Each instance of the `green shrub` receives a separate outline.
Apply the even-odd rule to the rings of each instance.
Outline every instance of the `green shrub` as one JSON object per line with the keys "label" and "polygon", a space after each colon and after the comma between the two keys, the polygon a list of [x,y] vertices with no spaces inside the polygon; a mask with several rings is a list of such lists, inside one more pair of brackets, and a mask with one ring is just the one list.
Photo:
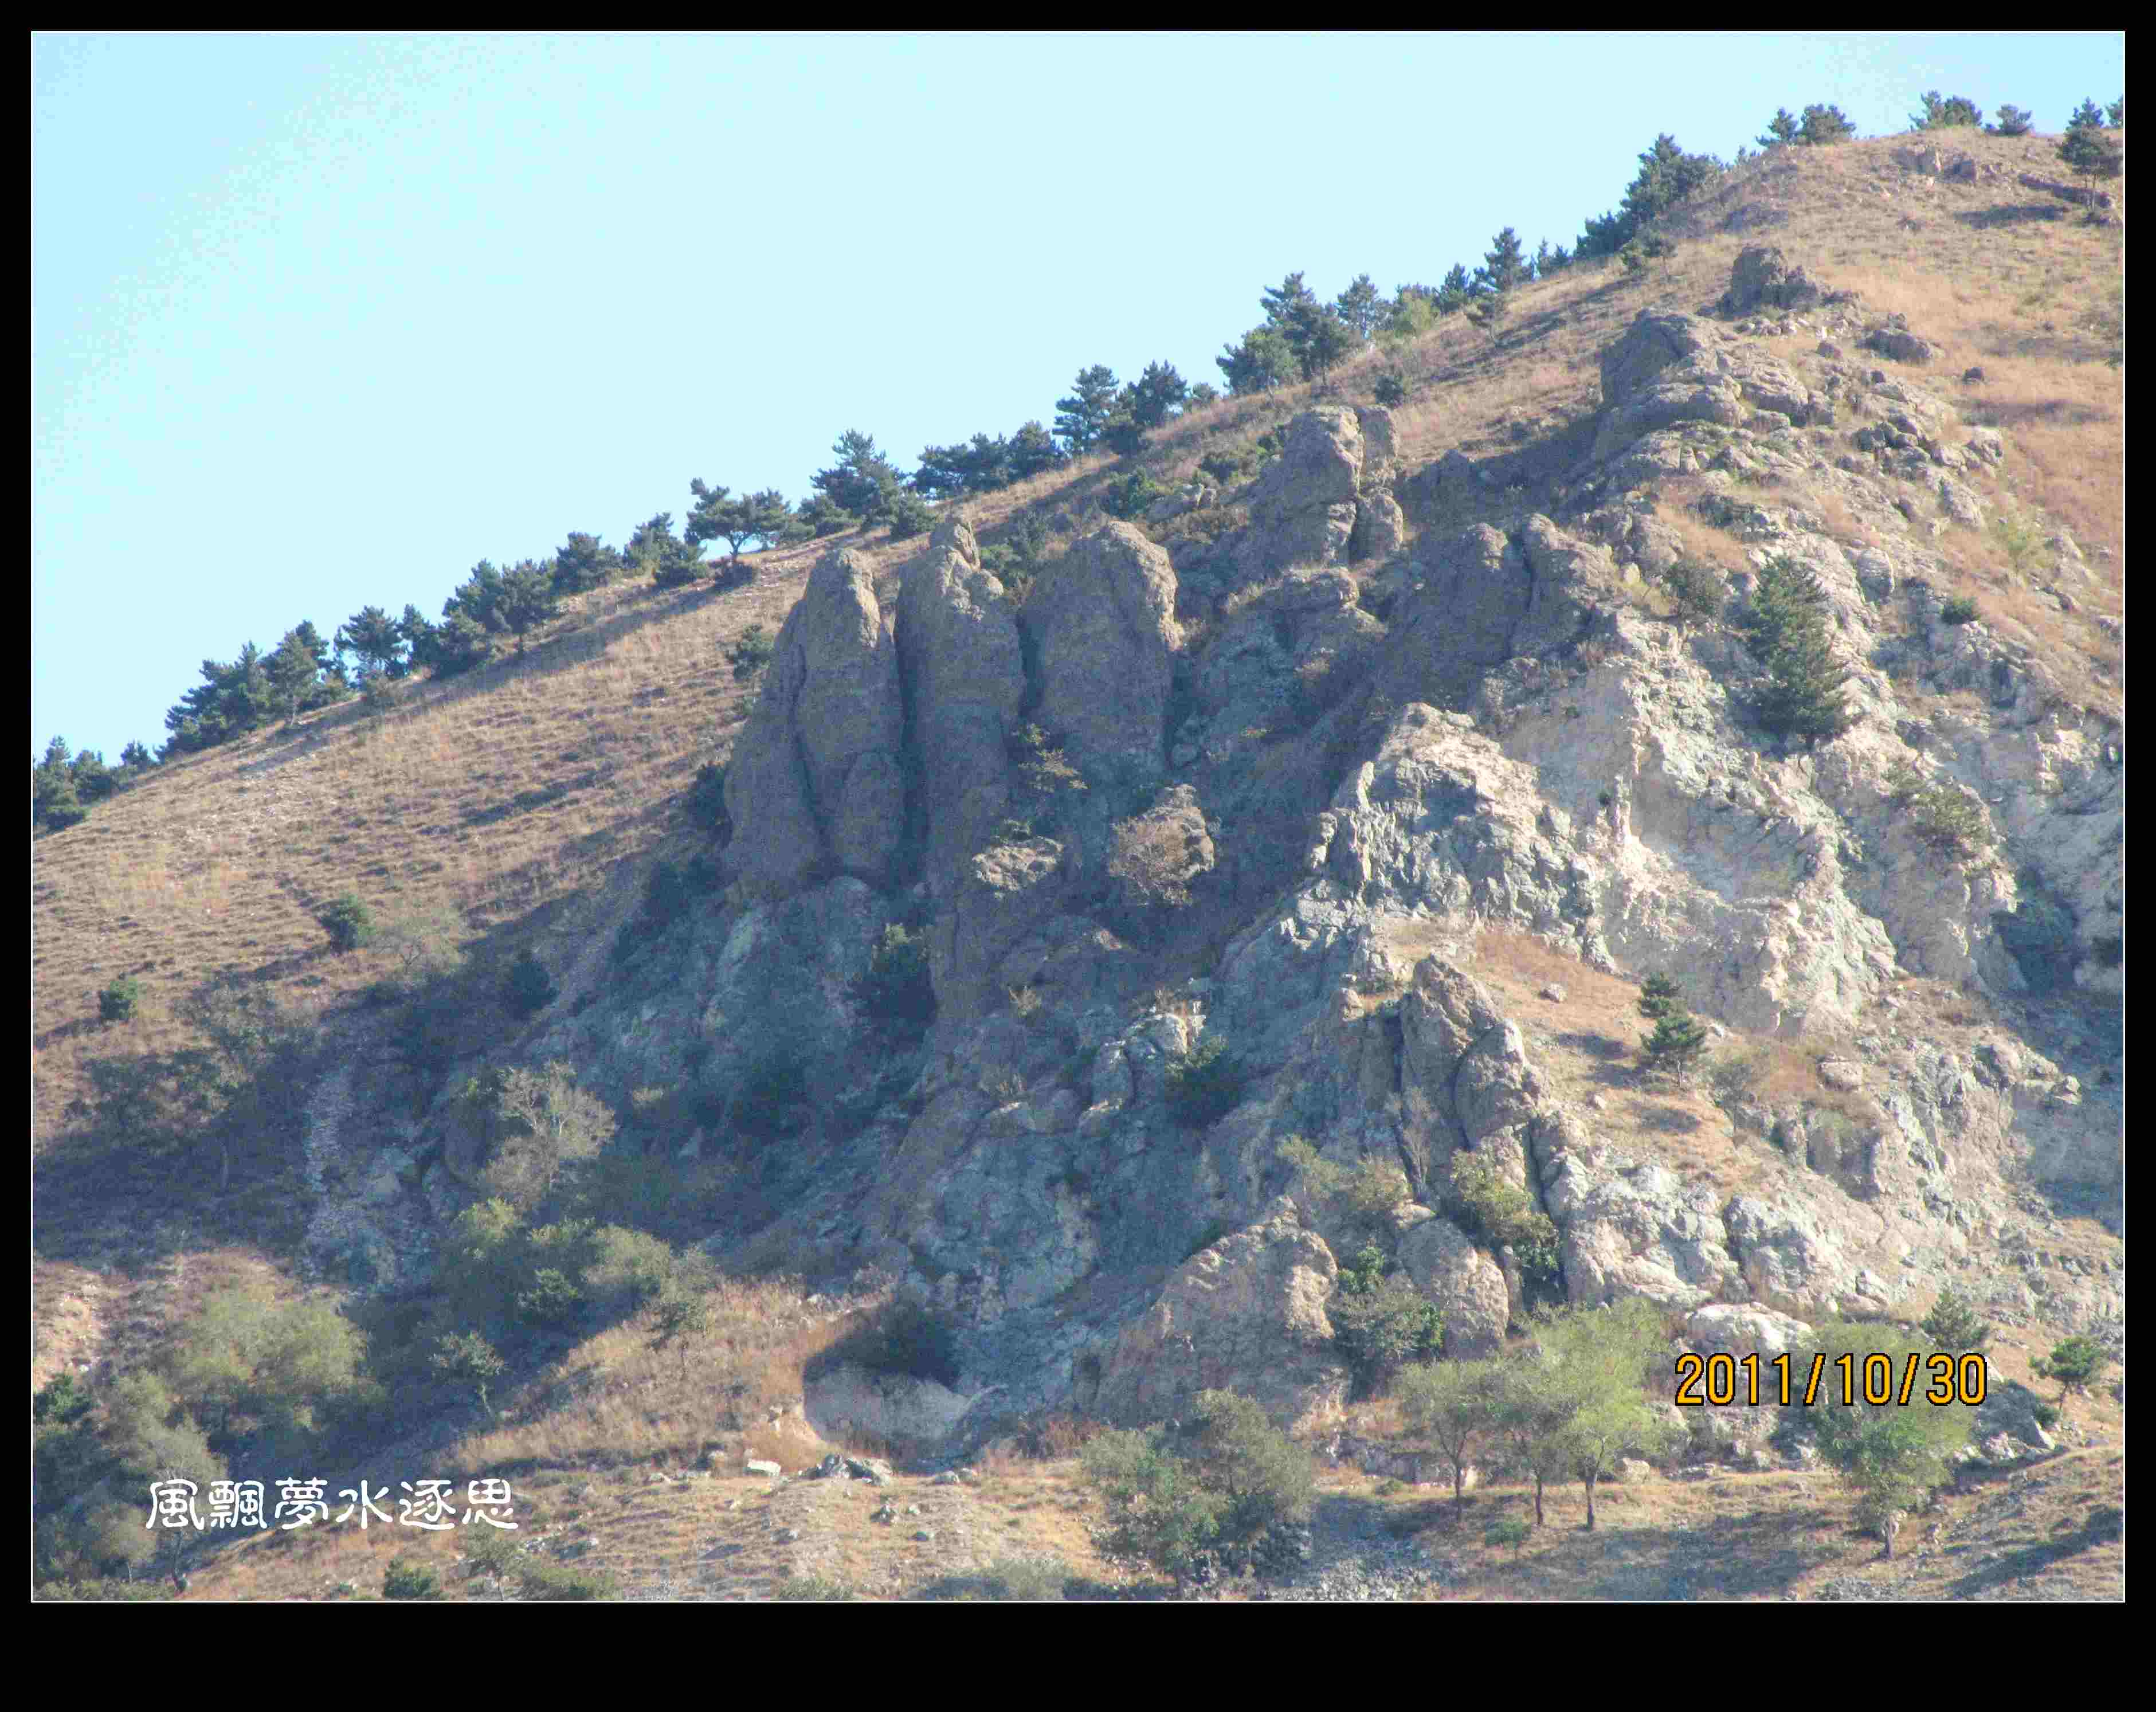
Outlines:
{"label": "green shrub", "polygon": [[547,1007],[558,995],[558,987],[534,952],[526,947],[511,964],[502,989],[503,1002],[515,1015],[526,1020]]}
{"label": "green shrub", "polygon": [[1202,1128],[1216,1123],[1240,1105],[1249,1080],[1246,1070],[1229,1053],[1226,1039],[1210,1031],[1169,1069],[1166,1080],[1166,1102],[1171,1116],[1184,1128]]}
{"label": "green shrub", "polygon": [[520,1562],[516,1571],[525,1597],[534,1600],[567,1601],[619,1600],[624,1590],[610,1574],[598,1570],[578,1570],[567,1565],[535,1559]]}
{"label": "green shrub", "polygon": [[346,892],[317,914],[316,920],[329,936],[332,950],[339,955],[348,953],[368,943],[373,936],[374,925],[371,910],[354,894]]}
{"label": "green shrub", "polygon": [[1150,506],[1168,492],[1147,472],[1141,470],[1106,484],[1101,501],[1103,509],[1111,516],[1124,521],[1138,521]]}
{"label": "green shrub", "polygon": [[2061,1406],[2069,1391],[2085,1391],[2112,1360],[2108,1354],[2094,1338],[2076,1335],[2056,1344],[2047,1356],[2031,1363],[2031,1371],[2039,1376],[2058,1380],[2061,1386]]}
{"label": "green shrub", "polygon": [[435,1570],[423,1561],[400,1555],[392,1560],[385,1573],[382,1597],[391,1600],[436,1600],[444,1596]]}
{"label": "green shrub", "polygon": [[1958,596],[1950,598],[1943,603],[1940,612],[1942,622],[1952,625],[1964,625],[1976,620],[1979,615],[1978,604],[1973,598]]}
{"label": "green shrub", "polygon": [[733,645],[722,655],[737,681],[746,681],[766,668],[775,656],[775,644],[762,624],[749,625]]}
{"label": "green shrub", "polygon": [[1913,830],[1925,843],[1943,854],[1960,857],[1970,856],[1991,845],[1991,836],[1981,805],[1973,795],[1948,781],[1928,785],[1906,763],[1890,777],[1889,789],[1907,815]]}
{"label": "green shrub", "polygon": [[995,1601],[1056,1601],[1064,1598],[1073,1573],[1061,1560],[1003,1559],[991,1563],[983,1573],[986,1596]]}
{"label": "green shrub", "polygon": [[773,1599],[792,1601],[851,1601],[858,1596],[849,1584],[841,1580],[829,1577],[796,1576],[786,1578],[778,1583],[773,1593]]}
{"label": "green shrub", "polygon": [[483,1574],[501,1576],[513,1573],[520,1555],[515,1541],[509,1535],[485,1524],[462,1529],[460,1539],[467,1579]]}
{"label": "green shrub", "polygon": [[1252,477],[1265,460],[1265,455],[1255,444],[1247,443],[1212,452],[1199,460],[1198,468],[1225,491]]}
{"label": "green shrub", "polygon": [[1939,1350],[1955,1354],[1981,1353],[1986,1347],[1994,1328],[1982,1321],[1971,1305],[1951,1289],[1943,1292],[1920,1328]]}
{"label": "green shrub", "polygon": [[581,1320],[588,1302],[582,1287],[557,1267],[544,1267],[535,1273],[530,1288],[519,1293],[516,1302],[518,1318],[527,1324],[557,1329],[570,1329]]}
{"label": "green shrub", "polygon": [[933,1021],[936,1007],[926,933],[894,923],[884,928],[867,972],[855,983],[855,996],[865,1016],[874,1024],[896,1036],[917,1041]]}
{"label": "green shrub", "polygon": [[1391,408],[1404,404],[1409,395],[1409,387],[1398,373],[1389,372],[1380,375],[1376,383],[1373,392],[1375,402],[1381,407]]}
{"label": "green shrub", "polygon": [[609,1225],[592,1233],[588,1259],[582,1272],[583,1286],[593,1299],[614,1314],[633,1313],[673,1288],[700,1289],[710,1273],[710,1262],[698,1251],[679,1256],[665,1241],[650,1233]]}
{"label": "green shrub", "polygon": [[733,827],[725,802],[726,765],[717,763],[704,763],[699,769],[686,799],[686,808],[692,820],[701,827],[716,834],[722,842],[731,838]]}
{"label": "green shrub", "polygon": [[1554,1279],[1558,1272],[1558,1238],[1554,1223],[1537,1207],[1526,1190],[1506,1179],[1493,1155],[1463,1149],[1454,1154],[1448,1172],[1455,1209],[1468,1232],[1495,1250],[1510,1245],[1526,1277],[1543,1281]]}
{"label": "green shrub", "polygon": [[1443,1315],[1404,1273],[1385,1276],[1386,1257],[1381,1250],[1370,1245],[1342,1271],[1328,1310],[1339,1348],[1363,1395],[1379,1392],[1405,1364],[1438,1350],[1445,1329]]}
{"label": "green shrub", "polygon": [[1682,557],[1661,573],[1661,580],[1671,595],[1681,621],[1690,624],[1706,624],[1717,615],[1727,591],[1722,574],[1710,564]]}
{"label": "green shrub", "polygon": [[1532,1529],[1524,1518],[1507,1517],[1493,1523],[1484,1532],[1485,1543],[1492,1547],[1511,1546],[1517,1557],[1520,1550],[1532,1537]]}
{"label": "green shrub", "polygon": [[132,975],[123,975],[100,989],[98,996],[100,1022],[105,1024],[130,1021],[135,1018],[142,993],[141,983]]}
{"label": "green shrub", "polygon": [[924,535],[934,527],[937,515],[937,509],[913,489],[899,489],[886,508],[890,540],[897,541]]}

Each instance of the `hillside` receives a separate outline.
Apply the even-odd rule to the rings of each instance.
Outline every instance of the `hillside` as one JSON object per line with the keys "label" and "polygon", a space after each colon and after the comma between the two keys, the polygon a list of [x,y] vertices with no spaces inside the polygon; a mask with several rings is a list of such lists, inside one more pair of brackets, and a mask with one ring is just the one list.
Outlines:
{"label": "hillside", "polygon": [[[838,1581],[872,1593],[962,1593],[1007,1558],[1052,1555],[1103,1589],[1129,1576],[1092,1545],[1057,1420],[1165,1420],[1204,1385],[1242,1390],[1312,1441],[1399,1425],[1350,1396],[1323,1299],[1363,1228],[1282,1149],[1400,1175],[1380,1246],[1446,1317],[1448,1355],[1502,1348],[1536,1300],[1648,1297],[1694,1349],[1756,1322],[1917,1319],[1953,1288],[2003,1329],[1985,1436],[2063,1459],[1986,1485],[1979,1462],[1894,1587],[1906,1596],[2012,1596],[2123,1489],[2123,1377],[2037,1426],[2028,1361],[2062,1336],[2095,1335],[2123,1365],[2123,181],[2103,226],[2023,180],[2057,176],[2051,141],[1969,135],[1931,161],[1907,137],[1769,154],[1727,173],[1661,222],[1675,251],[1638,271],[1584,265],[1520,288],[1502,319],[1449,318],[1399,352],[1370,345],[1324,380],[1188,412],[1127,460],[1098,455],[951,508],[928,538],[847,537],[760,553],[746,590],[618,584],[581,598],[520,657],[175,762],[33,847],[33,1391],[66,1371],[100,1386],[148,1360],[213,1291],[253,1278],[275,1296],[341,1302],[386,1351],[435,1312],[439,1251],[496,1160],[457,1098],[487,1068],[569,1064],[617,1128],[593,1215],[709,1255],[716,1319],[694,1363],[647,1350],[642,1319],[534,1343],[479,1415],[401,1357],[389,1407],[336,1463],[516,1474],[552,1528],[634,1591],[752,1597]],[[1593,1563],[1517,1565],[1448,1536],[1428,1494],[1371,1496],[1343,1451],[1320,1540],[1414,1540],[1447,1596],[1684,1596],[1608,1559],[1676,1563],[1687,1532],[1738,1540],[1709,1596],[1770,1596],[1881,1579],[1825,1479],[1743,1411],[1707,1411]],[[151,1148],[92,1067],[193,1045],[183,1000],[213,977],[239,976],[297,1021],[247,1123],[208,1144]],[[1799,562],[1821,589],[1856,722],[1820,745],[1761,732],[1747,626],[1772,559]],[[280,1596],[379,1584],[381,1544],[241,1545],[198,1570],[195,1596]],[[767,1454],[793,1473],[834,1449],[892,1453],[931,1540],[851,1514],[859,1491],[687,1478]],[[1537,1285],[1449,1198],[1457,1156],[1486,1159],[1555,1224],[1558,1271]],[[1716,1037],[1707,1071],[1686,1081],[1638,1067],[1640,979],[1673,976]],[[950,1348],[901,1382],[865,1355],[896,1298],[942,1315]],[[334,956],[314,915],[352,890],[391,931]],[[893,943],[915,949],[934,1017],[871,999]],[[1022,518],[1049,532],[1029,589],[986,568]],[[1103,514],[1111,483],[1142,467],[1173,496],[1133,524]],[[502,979],[530,950],[558,990],[528,1018],[501,1005]],[[2118,1555],[2093,1520],[2068,1596],[2102,1596]],[[147,990],[136,1021],[100,1025],[98,990],[132,973]],[[1224,1042],[1219,1099],[1200,1108],[1178,1067]],[[753,625],[778,639],[760,676],[721,663]],[[1266,436],[1277,453],[1221,481],[1199,467]],[[1709,573],[1705,614],[1672,599],[1674,565]],[[976,1485],[929,1485],[932,1465],[982,1455]],[[694,779],[723,763],[725,814]]]}

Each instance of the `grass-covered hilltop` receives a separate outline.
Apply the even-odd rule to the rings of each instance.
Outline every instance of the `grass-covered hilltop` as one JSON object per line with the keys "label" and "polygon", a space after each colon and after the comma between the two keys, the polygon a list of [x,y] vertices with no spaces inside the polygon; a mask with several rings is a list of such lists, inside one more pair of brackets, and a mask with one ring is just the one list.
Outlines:
{"label": "grass-covered hilltop", "polygon": [[805,499],[658,472],[677,510],[468,576],[436,616],[395,599],[233,645],[116,763],[54,737],[33,766],[33,1583],[54,1598],[2116,1598],[2122,1590],[2124,102],[2083,105],[2061,133],[1931,90],[1902,135],[1863,138],[1830,102],[1779,110],[1732,162],[1649,140],[1622,202],[1561,243],[1502,229],[1482,254],[1387,292],[1341,247],[1265,285],[1206,378],[1090,364],[1034,419],[905,457],[848,427]]}

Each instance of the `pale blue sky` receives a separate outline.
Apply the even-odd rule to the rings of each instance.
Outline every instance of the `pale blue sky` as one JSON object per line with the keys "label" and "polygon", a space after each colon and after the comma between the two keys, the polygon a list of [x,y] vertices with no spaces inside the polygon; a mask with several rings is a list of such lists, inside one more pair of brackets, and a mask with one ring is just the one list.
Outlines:
{"label": "pale blue sky", "polygon": [[57,732],[79,749],[162,741],[162,714],[215,659],[311,618],[325,635],[365,604],[434,614],[475,561],[544,557],[578,529],[619,546],[645,517],[686,512],[690,478],[803,496],[842,429],[864,429],[908,471],[923,446],[1043,420],[1081,366],[1105,362],[1127,379],[1154,358],[1218,385],[1220,347],[1260,320],[1260,290],[1295,269],[1327,296],[1366,270],[1385,290],[1478,260],[1499,227],[1570,244],[1587,217],[1613,208],[1657,132],[1727,158],[1780,106],[1835,101],[1867,136],[1903,130],[1924,89],[2025,106],[2051,132],[2084,95],[2108,102],[2124,88],[2121,35],[118,36],[33,38],[33,753]]}

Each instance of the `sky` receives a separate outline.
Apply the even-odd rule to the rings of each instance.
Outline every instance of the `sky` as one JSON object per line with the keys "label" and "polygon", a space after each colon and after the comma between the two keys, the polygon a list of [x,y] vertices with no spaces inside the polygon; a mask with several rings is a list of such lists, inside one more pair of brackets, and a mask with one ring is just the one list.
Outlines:
{"label": "sky", "polygon": [[217,661],[311,619],[326,636],[365,604],[438,612],[475,562],[544,558],[578,530],[617,545],[654,512],[685,517],[690,479],[803,498],[843,429],[861,429],[905,471],[924,447],[1052,419],[1079,368],[1104,362],[1126,380],[1157,359],[1219,387],[1220,349],[1261,319],[1260,290],[1296,270],[1327,298],[1365,271],[1385,290],[1478,262],[1501,227],[1563,244],[1619,200],[1657,133],[1727,159],[1780,108],[1835,102],[1866,136],[1905,130],[1924,90],[2031,109],[2038,131],[2058,132],[2077,102],[2123,93],[2123,34],[34,35],[32,44],[33,758],[54,733],[114,761],[130,739],[159,745],[165,711]]}

